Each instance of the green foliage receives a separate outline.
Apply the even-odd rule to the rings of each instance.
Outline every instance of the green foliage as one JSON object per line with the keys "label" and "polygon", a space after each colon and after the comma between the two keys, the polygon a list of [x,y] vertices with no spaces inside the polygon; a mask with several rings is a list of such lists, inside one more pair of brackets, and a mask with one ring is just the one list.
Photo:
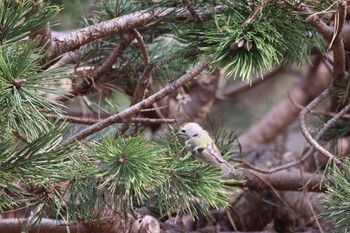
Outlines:
{"label": "green foliage", "polygon": [[163,149],[158,146],[151,143],[141,136],[125,138],[119,137],[116,140],[111,137],[107,137],[100,143],[96,142],[92,144],[92,151],[96,160],[100,163],[95,172],[98,178],[104,179],[98,188],[109,191],[114,198],[115,203],[125,211],[134,208],[134,198],[137,204],[143,203],[149,196],[156,186],[160,185],[165,180],[164,159],[162,156]]}
{"label": "green foliage", "polygon": [[46,26],[49,21],[55,17],[59,10],[58,6],[50,5],[45,5],[45,7],[39,10],[36,5],[38,4],[37,2],[32,0],[14,1],[0,1],[0,44],[17,42],[22,39],[31,34],[36,32]]}
{"label": "green foliage", "polygon": [[340,79],[334,80],[333,85],[333,94],[336,98],[338,101],[339,106],[346,105],[350,103],[350,83],[348,79],[349,78],[344,78]]}
{"label": "green foliage", "polygon": [[331,221],[335,227],[334,232],[350,232],[350,195],[349,197],[350,189],[350,162],[347,158],[344,162],[346,166],[346,170],[341,170],[340,168],[334,167],[334,173],[333,175],[334,185],[330,185],[327,189],[327,195],[321,201],[325,209],[324,214],[322,214],[322,218]]}
{"label": "green foliage", "polygon": [[104,1],[97,2],[95,7],[98,12],[99,12],[96,16],[99,20],[100,21],[113,18],[130,13],[140,10],[144,9],[144,5],[147,4],[147,1],[119,0],[102,0]]}
{"label": "green foliage", "polygon": [[241,182],[239,181],[227,181],[222,178],[221,170],[212,166],[206,164],[202,164],[189,153],[191,152],[185,152],[184,144],[178,140],[174,140],[174,133],[163,135],[159,143],[167,149],[166,153],[167,157],[166,169],[168,175],[166,180],[157,190],[150,202],[157,209],[161,215],[170,215],[173,213],[190,213],[194,217],[198,217],[199,212],[209,217],[211,208],[226,208],[229,204],[229,199],[234,189],[227,186],[226,184],[231,182],[233,184]]}
{"label": "green foliage", "polygon": [[176,213],[180,214],[185,213],[190,213],[192,217],[197,217],[200,213],[209,216],[209,212],[211,208],[226,208],[229,204],[229,198],[232,193],[232,190],[224,190],[225,186],[225,180],[223,180],[219,169],[209,165],[200,165],[198,160],[190,159],[182,160],[178,157],[173,157],[167,161],[167,171],[168,175],[167,179],[157,190],[154,197],[150,200],[156,208],[157,208],[161,215],[167,215],[171,216],[172,213]]}
{"label": "green foliage", "polygon": [[[214,68],[221,67],[222,71],[227,77],[234,78],[240,77],[242,80],[249,81],[252,74],[259,73],[270,70],[275,66],[282,63],[300,62],[307,57],[312,46],[316,46],[321,47],[322,41],[316,34],[314,29],[299,16],[291,10],[276,3],[271,3],[265,6],[260,14],[249,22],[245,21],[251,17],[252,13],[258,5],[250,4],[246,1],[234,1],[236,2],[221,1],[230,8],[223,13],[213,15],[212,19],[182,27],[178,35],[180,41],[184,43],[188,44],[187,51],[200,51],[199,59],[211,58]],[[314,35],[311,39],[308,35],[309,31]]]}
{"label": "green foliage", "polygon": [[29,141],[35,139],[43,130],[47,131],[52,124],[43,116],[42,111],[51,112],[58,114],[62,111],[57,106],[47,100],[43,95],[48,93],[59,94],[63,94],[56,88],[55,90],[56,81],[65,77],[62,70],[48,71],[43,72],[40,63],[44,57],[36,48],[36,41],[24,44],[22,43],[14,43],[10,45],[0,47],[0,111],[1,115],[6,116],[7,125],[11,129],[27,136]]}
{"label": "green foliage", "polygon": [[70,163],[70,159],[69,155],[72,148],[58,145],[62,139],[62,135],[65,131],[65,127],[61,126],[53,129],[42,135],[25,146],[19,144],[15,144],[12,140],[4,140],[0,142],[0,212],[4,212],[7,208],[14,209],[25,206],[28,207],[41,202],[49,206],[53,203],[46,199],[42,192],[30,192],[35,187],[41,187],[41,190],[46,190],[48,195],[52,189],[48,187],[58,183],[57,182],[65,181],[67,176],[65,170]]}

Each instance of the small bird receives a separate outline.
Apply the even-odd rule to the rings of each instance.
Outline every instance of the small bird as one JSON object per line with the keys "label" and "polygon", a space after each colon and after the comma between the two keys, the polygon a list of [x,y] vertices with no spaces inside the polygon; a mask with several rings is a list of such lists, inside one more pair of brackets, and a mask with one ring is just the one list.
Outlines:
{"label": "small bird", "polygon": [[207,163],[219,168],[226,174],[230,173],[235,169],[225,160],[224,160],[219,150],[209,135],[210,134],[199,125],[198,123],[189,122],[182,125],[176,134],[186,139],[185,144],[188,149],[192,152],[194,156]]}

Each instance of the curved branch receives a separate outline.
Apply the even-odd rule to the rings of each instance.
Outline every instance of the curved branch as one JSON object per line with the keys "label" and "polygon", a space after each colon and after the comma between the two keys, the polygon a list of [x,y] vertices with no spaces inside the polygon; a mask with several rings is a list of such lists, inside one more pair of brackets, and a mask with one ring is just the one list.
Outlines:
{"label": "curved branch", "polygon": [[138,30],[134,28],[133,31],[134,36],[136,39],[139,45],[143,59],[144,65],[147,66],[149,64],[150,60],[149,56],[147,52],[146,47],[141,35]]}
{"label": "curved branch", "polygon": [[[306,115],[313,109],[321,102],[329,96],[331,92],[331,87],[329,87],[316,98],[307,106],[300,112],[299,119],[301,130],[304,136],[310,145],[311,145],[318,151],[322,154],[330,159],[334,160],[338,165],[342,164],[335,156],[321,146],[317,141],[313,139],[310,133],[307,129],[307,127],[305,121]],[[345,108],[339,113],[329,121],[327,123],[327,128],[326,126],[321,130],[319,134],[324,134],[326,130],[327,130],[344,114],[348,111],[349,107],[348,105],[346,108]]]}

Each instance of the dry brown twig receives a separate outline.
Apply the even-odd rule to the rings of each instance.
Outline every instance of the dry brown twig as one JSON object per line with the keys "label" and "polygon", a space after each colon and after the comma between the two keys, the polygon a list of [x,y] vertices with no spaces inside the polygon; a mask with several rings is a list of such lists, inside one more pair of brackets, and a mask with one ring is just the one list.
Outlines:
{"label": "dry brown twig", "polygon": [[[132,106],[138,103],[144,99],[146,92],[147,88],[149,85],[152,75],[153,75],[155,66],[151,63],[148,63],[143,73],[139,79],[135,89],[133,98],[131,102],[130,106]],[[136,111],[131,115],[127,118],[124,118],[124,122],[120,129],[115,133],[120,134],[121,134],[125,132],[128,128],[129,123],[129,119],[134,116],[139,114],[139,113],[142,109],[138,110],[140,111]]]}
{"label": "dry brown twig", "polygon": [[[145,69],[143,73],[139,79],[135,89],[133,98],[131,102],[131,106],[139,102],[144,99],[146,92],[147,89],[151,81],[151,78],[154,72],[154,68],[155,68],[154,64],[151,64],[150,61],[146,47],[141,35],[138,31],[138,30],[134,28],[133,31],[135,37],[139,45],[143,59],[144,65],[145,65]],[[130,122],[130,120],[132,116],[131,115],[128,119],[124,119],[124,121],[122,125],[118,131],[117,129],[116,135],[121,134],[122,134],[128,129]],[[137,123],[135,129],[137,132],[138,125],[137,127]],[[139,112],[138,112],[133,115],[135,115],[139,114]]]}
{"label": "dry brown twig", "polygon": [[135,27],[133,30],[133,33],[139,45],[143,59],[144,65],[147,66],[150,62],[150,61],[147,50],[146,51],[146,47],[141,35]]}
{"label": "dry brown twig", "polygon": [[258,6],[252,13],[244,22],[243,25],[245,25],[245,26],[252,23],[252,22],[256,20],[256,19],[262,12],[263,8],[271,2],[271,0],[266,0],[262,2],[261,5]]}
{"label": "dry brown twig", "polygon": [[202,17],[198,14],[191,3],[192,2],[190,2],[187,0],[182,0],[183,4],[185,5],[187,9],[193,17],[195,21],[199,21],[199,22],[203,21]]}

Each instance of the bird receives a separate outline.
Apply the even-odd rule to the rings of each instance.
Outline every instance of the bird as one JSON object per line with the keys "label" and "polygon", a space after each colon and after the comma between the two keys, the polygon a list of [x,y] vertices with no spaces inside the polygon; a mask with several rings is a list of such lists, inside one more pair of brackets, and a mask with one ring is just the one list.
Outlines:
{"label": "bird", "polygon": [[185,146],[191,151],[193,155],[201,161],[205,162],[214,166],[222,170],[224,174],[228,174],[234,171],[234,167],[225,160],[223,158],[220,151],[212,139],[207,131],[202,128],[199,124],[192,122],[187,122],[180,126],[179,131],[178,129],[177,135],[185,139]]}

